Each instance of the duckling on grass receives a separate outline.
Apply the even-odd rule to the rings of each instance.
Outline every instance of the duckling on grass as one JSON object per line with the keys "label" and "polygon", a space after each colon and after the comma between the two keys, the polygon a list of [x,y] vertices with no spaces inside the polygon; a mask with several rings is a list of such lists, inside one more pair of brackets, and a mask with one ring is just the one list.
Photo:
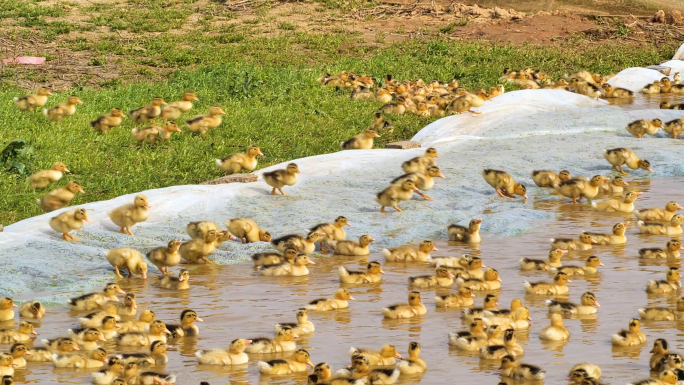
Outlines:
{"label": "duckling on grass", "polygon": [[199,101],[198,97],[196,96],[194,92],[185,92],[183,95],[182,100],[172,102],[162,108],[161,113],[161,117],[166,120],[179,120],[182,114],[191,110],[193,106],[191,101]]}
{"label": "duckling on grass", "polygon": [[65,164],[61,162],[55,162],[49,170],[42,170],[32,174],[29,178],[30,187],[34,189],[41,189],[46,188],[50,184],[60,180],[65,172],[67,173],[71,172],[67,168]]}
{"label": "duckling on grass", "polygon": [[35,94],[24,97],[15,97],[13,100],[16,106],[22,111],[33,111],[37,108],[43,107],[46,103],[48,98],[52,93],[48,88],[42,87]]}
{"label": "duckling on grass", "polygon": [[182,132],[181,128],[173,121],[168,121],[163,127],[155,126],[148,127],[140,129],[132,129],[131,133],[136,140],[140,143],[143,142],[152,145],[156,144],[158,140],[167,141],[170,139],[173,132]]}
{"label": "duckling on grass", "polygon": [[45,195],[43,198],[37,200],[38,206],[45,212],[51,212],[62,208],[69,204],[74,198],[76,193],[84,193],[84,191],[80,185],[80,184],[74,181],[70,181],[64,188],[58,188]]}
{"label": "duckling on grass", "polygon": [[75,114],[77,104],[84,104],[76,95],[70,95],[65,103],[61,103],[49,109],[44,109],[43,112],[44,116],[49,120],[59,122],[65,117],[71,116]]}
{"label": "duckling on grass", "polygon": [[129,115],[133,121],[137,124],[141,124],[149,121],[157,117],[161,114],[161,106],[168,104],[160,97],[154,97],[150,105],[145,106],[134,110],[129,110]]}
{"label": "duckling on grass", "polygon": [[125,115],[121,109],[117,108],[112,108],[109,113],[103,115],[99,117],[95,120],[90,122],[90,126],[97,130],[102,134],[107,134],[110,129],[120,126]]}

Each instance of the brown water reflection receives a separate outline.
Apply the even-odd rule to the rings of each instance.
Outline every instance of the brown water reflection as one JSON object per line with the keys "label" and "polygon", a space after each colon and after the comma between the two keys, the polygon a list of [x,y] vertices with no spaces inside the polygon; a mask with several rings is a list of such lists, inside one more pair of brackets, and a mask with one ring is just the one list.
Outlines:
{"label": "brown water reflection", "polygon": [[659,108],[660,103],[664,101],[674,104],[684,103],[684,95],[666,94],[656,94],[652,95],[648,94],[643,94],[638,91],[633,99],[607,99],[611,105],[619,106],[627,110],[637,110],[654,108]]}

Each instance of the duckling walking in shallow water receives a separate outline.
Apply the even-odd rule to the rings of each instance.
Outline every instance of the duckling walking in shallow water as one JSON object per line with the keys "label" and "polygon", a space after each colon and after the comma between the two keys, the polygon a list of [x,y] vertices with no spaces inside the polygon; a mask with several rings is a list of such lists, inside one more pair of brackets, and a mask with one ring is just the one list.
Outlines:
{"label": "duckling walking in shallow water", "polygon": [[494,188],[497,194],[501,197],[505,197],[514,198],[516,194],[522,196],[526,199],[528,198],[526,194],[526,189],[524,185],[520,183],[516,183],[512,176],[503,171],[488,169],[483,169],[483,175],[485,180],[490,186]]}
{"label": "duckling walking in shallow water", "polygon": [[346,233],[343,227],[350,225],[346,217],[338,216],[333,223],[321,223],[311,228],[310,231],[315,231],[322,235],[321,236],[318,241],[320,244],[321,252],[328,252],[335,241],[342,241],[346,239]]}

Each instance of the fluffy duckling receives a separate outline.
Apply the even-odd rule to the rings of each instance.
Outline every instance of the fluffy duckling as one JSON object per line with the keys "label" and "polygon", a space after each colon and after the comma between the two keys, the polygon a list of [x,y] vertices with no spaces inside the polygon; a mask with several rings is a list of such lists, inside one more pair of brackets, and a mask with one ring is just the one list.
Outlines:
{"label": "fluffy duckling", "polygon": [[61,103],[49,109],[43,109],[43,114],[48,120],[53,121],[59,122],[65,117],[70,116],[75,114],[77,104],[84,104],[76,95],[70,95],[65,103]]}
{"label": "fluffy duckling", "polygon": [[216,165],[228,175],[237,173],[243,170],[252,171],[257,167],[257,156],[265,156],[257,145],[249,145],[244,153],[238,153],[230,155],[222,159],[216,159]]}
{"label": "fluffy duckling", "polygon": [[146,333],[142,332],[132,332],[122,333],[116,336],[116,343],[120,346],[150,346],[155,341],[161,341],[166,342],[167,338],[166,335],[170,335],[171,333],[167,328],[165,323],[159,320],[155,320],[149,324],[149,329]]}
{"label": "fluffy duckling", "polygon": [[[480,268],[486,268],[480,257],[471,257],[467,262],[465,269],[465,274],[460,274],[460,270],[458,275],[463,278],[474,279],[484,279],[484,273]],[[458,270],[458,268],[450,269],[455,273],[454,269]]]}
{"label": "fluffy duckling", "polygon": [[148,268],[147,264],[143,259],[142,254],[137,250],[129,248],[120,248],[109,250],[106,254],[106,258],[111,265],[115,268],[115,273],[120,278],[124,278],[119,271],[119,268],[128,270],[128,278],[133,277],[133,273],[140,274],[144,280],[147,278],[147,274]]}
{"label": "fluffy duckling", "polygon": [[684,220],[684,215],[676,214],[670,219],[669,223],[665,224],[654,222],[645,222],[641,220],[637,222],[637,226],[640,232],[640,233],[644,233],[656,235],[661,235],[676,236],[682,234],[682,230],[681,225]]}
{"label": "fluffy duckling", "polygon": [[314,311],[332,311],[332,310],[348,308],[348,300],[355,300],[352,296],[348,290],[340,288],[336,291],[332,299],[316,299],[310,302],[306,307],[307,310]]}
{"label": "fluffy duckling", "polygon": [[[123,302],[109,302],[115,305],[117,309],[117,314],[121,316],[131,317],[135,317],[137,314],[137,304],[135,298],[135,293],[127,293],[124,298]],[[103,310],[104,309],[109,307],[109,303],[106,303],[102,305]]]}
{"label": "fluffy duckling", "polygon": [[472,297],[475,297],[471,288],[467,287],[460,287],[457,293],[453,294],[443,295],[439,295],[435,297],[435,302],[437,307],[442,307],[446,308],[453,307],[467,307],[472,306],[474,302]]}
{"label": "fluffy duckling", "polygon": [[567,253],[567,250],[563,250],[558,248],[555,248],[551,250],[550,249],[547,260],[524,258],[526,257],[521,258],[519,262],[521,270],[526,271],[532,270],[545,271],[549,271],[553,268],[557,268],[563,265],[560,261],[563,255]]}
{"label": "fluffy duckling", "polygon": [[332,243],[336,241],[342,241],[346,239],[346,233],[343,226],[351,225],[344,216],[338,216],[333,223],[322,223],[317,225],[310,229],[310,231],[315,231],[322,235],[319,239],[320,246],[322,252],[328,252],[331,247],[332,249]]}
{"label": "fluffy duckling", "polygon": [[260,373],[264,374],[277,375],[289,374],[299,372],[303,372],[307,370],[307,366],[314,367],[314,366],[310,359],[309,353],[304,349],[298,349],[294,354],[291,359],[286,360],[278,359],[265,362],[260,360],[257,365]]}
{"label": "fluffy duckling", "polygon": [[134,199],[133,203],[121,206],[109,212],[108,213],[109,217],[116,225],[120,227],[120,232],[125,234],[134,235],[129,228],[138,223],[148,220],[150,206],[145,195],[139,194]]}
{"label": "fluffy duckling", "polygon": [[281,328],[275,332],[275,335],[274,339],[261,337],[259,338],[251,339],[252,343],[245,348],[246,352],[250,354],[260,354],[292,351],[296,349],[296,343],[292,340],[299,337],[292,328]]}
{"label": "fluffy duckling", "polygon": [[652,172],[649,161],[644,159],[640,159],[632,149],[625,148],[604,149],[604,158],[611,164],[613,169],[618,170],[623,174],[630,175],[622,169],[622,165],[626,165],[633,170],[642,169]]}
{"label": "fluffy duckling", "polygon": [[115,380],[122,374],[123,374],[124,368],[122,361],[118,358],[114,357],[109,359],[107,364],[108,367],[92,374],[92,380],[93,384],[98,385],[110,385]]}
{"label": "fluffy duckling", "polygon": [[[42,319],[45,315],[45,307],[38,301],[28,301],[23,303],[19,310],[21,318],[38,319]],[[2,312],[0,310],[0,315]]]}
{"label": "fluffy duckling", "polygon": [[203,136],[211,129],[216,128],[221,125],[222,121],[221,115],[227,114],[218,106],[214,106],[210,107],[208,115],[200,115],[186,121],[185,122],[190,132],[197,133]]}
{"label": "fluffy duckling", "polygon": [[436,270],[434,275],[430,275],[411,277],[408,278],[409,286],[420,288],[445,287],[453,285],[455,276],[451,273],[447,267],[440,266]]}
{"label": "fluffy duckling", "polygon": [[[473,319],[478,318],[485,318],[485,312],[496,311],[498,310],[498,302],[496,295],[492,294],[487,294],[484,299],[483,307],[475,307],[463,309],[461,315],[462,319],[466,322],[472,322]],[[470,289],[468,288],[461,288],[464,289]]]}
{"label": "fluffy duckling", "polygon": [[402,210],[398,207],[398,203],[402,201],[410,200],[413,195],[413,192],[418,190],[413,179],[404,179],[400,184],[392,184],[388,187],[377,194],[375,199],[381,206],[381,212],[386,214],[385,207],[393,207],[396,211],[401,212]]}
{"label": "fluffy duckling", "polygon": [[161,117],[166,120],[175,120],[180,119],[182,113],[187,112],[192,109],[192,101],[200,101],[197,97],[194,92],[185,92],[183,95],[182,100],[169,103],[169,104],[162,108],[161,113]]}
{"label": "fluffy duckling", "polygon": [[432,266],[446,266],[452,268],[452,272],[457,271],[461,268],[466,268],[473,260],[473,258],[480,258],[478,257],[474,257],[469,254],[464,254],[460,256],[429,257],[427,261]]}
{"label": "fluffy duckling", "polygon": [[314,368],[314,374],[308,376],[307,381],[307,385],[317,385],[321,384],[328,385],[363,385],[367,383],[362,379],[357,380],[352,378],[336,377],[333,376],[332,369],[329,364],[324,362],[317,364]]}
{"label": "fluffy duckling", "polygon": [[677,357],[681,359],[683,357],[676,353],[669,353],[669,343],[664,339],[655,339],[652,350],[650,352],[652,355],[649,360],[649,365],[652,371],[661,372],[668,369],[667,363],[667,359],[672,356]]}
{"label": "fluffy duckling", "polygon": [[379,351],[368,349],[360,349],[351,347],[349,351],[352,360],[358,357],[364,357],[371,366],[386,366],[395,365],[402,357],[397,351],[396,347],[392,345],[383,345]]}
{"label": "fluffy duckling", "polygon": [[240,339],[236,339],[231,342],[228,350],[223,350],[217,349],[197,351],[195,354],[200,364],[227,365],[238,365],[247,364],[249,357],[244,351],[247,346],[253,342],[250,340]]}
{"label": "fluffy duckling", "polygon": [[425,315],[427,311],[426,307],[423,304],[418,291],[410,291],[408,298],[408,304],[395,304],[382,309],[382,312],[385,318],[392,319],[399,319],[412,318],[416,316]]}
{"label": "fluffy duckling", "polygon": [[199,221],[195,222],[191,222],[187,225],[186,230],[189,236],[193,239],[198,239],[203,240],[208,232],[212,230],[219,232],[219,227],[217,223],[210,221]]}
{"label": "fluffy duckling", "polygon": [[433,198],[425,194],[418,190],[428,191],[432,189],[435,183],[434,178],[446,178],[437,166],[430,166],[425,173],[419,173],[405,174],[391,181],[390,184],[401,184],[404,180],[408,179],[412,179],[417,189],[414,191],[426,200],[430,200]]}
{"label": "fluffy duckling", "polygon": [[546,170],[533,170],[531,175],[534,182],[537,186],[542,187],[552,188],[555,184],[560,182],[566,180],[570,179],[570,175],[569,171],[565,170],[560,171],[557,175],[554,171]]}
{"label": "fluffy duckling", "polygon": [[393,261],[397,262],[399,261],[414,262],[412,261],[424,262],[430,260],[430,251],[438,251],[433,242],[425,240],[421,242],[417,248],[411,245],[405,245],[390,249],[382,249],[381,252],[387,261]]}
{"label": "fluffy duckling", "polygon": [[90,351],[98,348],[99,341],[105,342],[106,340],[102,332],[97,329],[93,328],[79,328],[75,329],[70,329],[68,330],[70,337],[76,341],[82,350]]}
{"label": "fluffy duckling", "polygon": [[661,86],[660,81],[654,81],[653,83],[646,86],[642,89],[642,93],[647,94],[657,94],[661,93]]}
{"label": "fluffy duckling", "polygon": [[651,208],[640,210],[633,211],[638,219],[644,221],[670,221],[675,214],[677,210],[684,209],[681,205],[674,201],[671,201],[666,204],[664,209],[658,208]]}
{"label": "fluffy duckling", "polygon": [[17,306],[11,298],[6,297],[2,297],[0,300],[0,322],[13,320],[15,315],[13,308],[16,308]]}
{"label": "fluffy duckling", "polygon": [[247,218],[235,218],[224,222],[231,234],[240,239],[243,244],[248,243],[252,243],[261,241],[263,242],[267,242],[271,241],[271,235],[268,231],[260,229],[258,225],[254,220]]}
{"label": "fluffy duckling", "polygon": [[515,380],[528,380],[537,381],[545,379],[545,371],[538,366],[517,362],[513,355],[507,355],[502,358],[502,363],[499,369],[501,370],[501,377],[511,378]]}
{"label": "fluffy duckling", "polygon": [[674,309],[663,307],[652,307],[642,308],[638,309],[641,319],[648,320],[665,321],[672,321],[680,319],[684,311],[684,298],[679,298]]}
{"label": "fluffy duckling", "polygon": [[98,368],[103,367],[108,360],[106,350],[102,348],[97,348],[90,353],[88,358],[77,354],[66,354],[62,355],[56,354],[53,355],[53,364],[58,368]]}
{"label": "fluffy duckling", "polygon": [[156,144],[158,140],[167,141],[170,139],[173,132],[180,132],[182,131],[175,121],[168,121],[163,127],[157,126],[152,126],[140,129],[132,129],[131,133],[136,140],[140,143],[144,142],[152,145]]}
{"label": "fluffy duckling", "polygon": [[287,248],[284,253],[272,252],[257,253],[252,255],[252,259],[254,262],[255,269],[261,266],[275,265],[284,262],[294,262],[294,258],[300,253],[294,248]]}
{"label": "fluffy duckling", "polygon": [[46,188],[50,184],[60,180],[65,172],[67,173],[71,172],[67,168],[65,164],[61,162],[55,162],[49,170],[42,170],[32,174],[29,178],[30,187],[34,189],[41,189]]}
{"label": "fluffy duckling", "polygon": [[259,271],[261,275],[268,276],[304,276],[309,274],[309,269],[305,266],[308,264],[315,264],[315,262],[311,261],[307,255],[302,254],[295,257],[292,263],[286,261],[275,265],[260,266]]}
{"label": "fluffy duckling", "polygon": [[395,114],[399,115],[404,114],[409,107],[409,103],[404,96],[398,96],[395,102],[386,104],[381,107],[378,111],[384,114]]}
{"label": "fluffy duckling", "polygon": [[626,221],[624,222],[620,222],[614,225],[612,229],[612,234],[592,233],[588,232],[599,245],[618,245],[626,243],[626,237],[625,235],[626,229],[630,222]]}
{"label": "fluffy duckling", "polygon": [[612,178],[609,183],[602,184],[600,191],[602,193],[609,196],[622,195],[624,191],[624,186],[628,186],[630,184],[625,181],[623,177],[618,175]]}
{"label": "fluffy duckling", "polygon": [[597,256],[589,256],[585,262],[585,266],[576,266],[570,265],[564,266],[557,268],[552,268],[551,271],[553,273],[561,272],[567,274],[568,276],[577,275],[583,276],[597,274],[597,266],[604,266],[604,265]]}
{"label": "fluffy duckling", "polygon": [[47,194],[42,198],[36,201],[39,207],[45,212],[49,212],[63,208],[72,201],[77,192],[84,193],[84,191],[80,185],[80,184],[74,181],[69,181],[65,187],[56,189]]}
{"label": "fluffy duckling", "polygon": [[551,317],[551,324],[541,330],[539,335],[540,339],[544,340],[557,341],[564,341],[569,339],[570,333],[567,328],[563,326],[563,319],[561,314],[554,313]]}
{"label": "fluffy duckling", "polygon": [[33,111],[37,108],[43,107],[46,104],[48,96],[52,95],[52,92],[48,88],[42,87],[35,94],[19,98],[20,97],[15,97],[13,100],[16,106],[22,111]]}
{"label": "fluffy duckling", "polygon": [[368,360],[363,357],[357,357],[352,360],[352,366],[351,370],[345,369],[338,372],[338,376],[355,379],[367,379],[369,384],[380,385],[396,383],[400,375],[400,371],[396,368],[384,369],[371,369]]}
{"label": "fluffy duckling", "polygon": [[176,376],[171,374],[160,373],[154,372],[143,372],[136,376],[134,380],[129,380],[129,382],[133,381],[141,385],[167,385],[176,383]]}
{"label": "fluffy duckling", "polygon": [[668,77],[664,77],[660,79],[661,89],[661,93],[670,93],[673,85]]}
{"label": "fluffy duckling", "polygon": [[570,371],[568,376],[566,379],[573,382],[577,384],[588,385],[598,385],[598,381],[596,384],[582,384],[582,380],[587,379],[597,380],[596,381],[600,380],[601,374],[601,370],[597,365],[589,363],[581,363],[573,366]]}
{"label": "fluffy duckling", "polygon": [[419,342],[409,342],[408,352],[409,358],[403,360],[398,363],[397,366],[401,374],[408,375],[419,374],[423,373],[427,370],[427,366],[424,360],[419,357],[421,351]]}
{"label": "fluffy duckling", "polygon": [[154,97],[150,105],[145,106],[134,110],[129,110],[129,115],[133,121],[137,124],[141,124],[153,119],[157,117],[161,114],[161,106],[168,104],[160,97]]}
{"label": "fluffy duckling", "polygon": [[339,277],[341,283],[347,283],[358,284],[379,282],[383,279],[381,274],[385,274],[380,263],[373,261],[368,263],[367,268],[365,272],[359,271],[352,271],[348,270],[343,266],[339,266]]}
{"label": "fluffy duckling", "polygon": [[73,310],[81,311],[86,310],[94,310],[99,309],[101,305],[107,301],[113,301],[118,302],[117,294],[127,294],[115,283],[108,283],[105,287],[102,292],[85,294],[81,296],[70,299],[68,303]]}
{"label": "fluffy duckling", "polygon": [[452,224],[447,227],[447,231],[450,241],[454,241],[467,243],[472,244],[476,244],[481,242],[481,238],[479,234],[480,226],[481,228],[482,219],[472,219],[469,223],[468,227]]}
{"label": "fluffy duckling", "polygon": [[160,284],[162,288],[172,290],[188,290],[190,286],[189,281],[189,272],[185,269],[181,269],[178,274],[178,277],[175,277],[166,275],[160,278]]}
{"label": "fluffy duckling", "polygon": [[551,247],[556,249],[569,250],[589,250],[592,248],[592,244],[598,244],[591,234],[584,232],[580,234],[579,239],[563,238],[551,238]]}
{"label": "fluffy duckling", "polygon": [[147,309],[143,309],[140,313],[138,317],[138,321],[129,321],[120,323],[118,331],[119,333],[134,332],[142,332],[148,330],[150,324],[155,321],[156,317],[155,313],[151,310]]}
{"label": "fluffy duckling", "polygon": [[617,333],[613,335],[611,341],[613,346],[629,346],[640,345],[646,342],[646,338],[645,334],[640,331],[640,321],[634,318],[630,320],[628,330],[621,330]]}
{"label": "fluffy duckling", "polygon": [[628,99],[634,97],[634,92],[625,88],[613,87],[609,84],[605,83],[607,84],[603,84],[601,88],[603,89],[605,98],[613,98]]}
{"label": "fluffy duckling", "polygon": [[568,275],[562,272],[558,272],[554,277],[552,283],[546,281],[532,282],[525,281],[524,284],[525,291],[530,294],[545,295],[559,295],[568,293],[568,289],[565,283],[572,282],[568,279]]}
{"label": "fluffy duckling", "polygon": [[651,135],[655,135],[658,131],[659,128],[663,127],[663,123],[660,119],[656,119],[650,120],[642,119],[631,122],[627,125],[626,130],[629,133],[638,138],[642,138],[646,134]]}
{"label": "fluffy duckling", "polygon": [[296,334],[300,335],[313,333],[315,331],[315,327],[313,323],[308,320],[308,313],[307,309],[303,308],[298,308],[296,315],[297,323],[279,323],[274,325],[274,329],[276,332],[281,329],[286,328],[292,328]]}
{"label": "fluffy duckling", "polygon": [[216,250],[216,242],[225,234],[214,230],[209,230],[205,235],[203,239],[194,239],[194,240],[182,243],[179,249],[179,252],[182,258],[188,263],[197,263],[201,260],[208,264],[213,263],[206,258]]}
{"label": "fluffy duckling", "polygon": [[107,316],[102,319],[102,323],[99,327],[100,332],[101,332],[105,339],[109,340],[115,337],[117,333],[118,326],[117,321],[113,316]]}
{"label": "fluffy duckling", "polygon": [[581,315],[595,314],[600,306],[594,293],[590,292],[584,292],[580,299],[580,305],[570,302],[555,300],[547,300],[548,311],[551,313],[556,313],[568,315],[576,314]]}
{"label": "fluffy duckling", "polygon": [[682,247],[681,242],[677,239],[672,239],[668,241],[665,248],[643,248],[639,250],[639,257],[648,259],[659,258],[665,259],[666,258],[671,258],[676,259],[680,258],[680,254],[679,250],[684,250],[684,247]]}
{"label": "fluffy duckling", "polygon": [[199,331],[198,327],[193,322],[203,322],[203,320],[199,317],[195,311],[190,309],[186,309],[180,313],[180,324],[166,324],[167,328],[171,333],[171,338],[190,337],[194,337],[199,335]]}
{"label": "fluffy duckling", "polygon": [[675,371],[671,370],[666,370],[659,374],[658,379],[651,378],[633,382],[627,385],[674,385],[678,383],[678,375]]}
{"label": "fluffy duckling", "polygon": [[684,110],[684,103],[676,104],[670,104],[669,102],[665,101],[664,101],[659,104],[660,109],[667,109],[680,110]]}
{"label": "fluffy duckling", "polygon": [[306,237],[296,234],[287,235],[270,241],[274,248],[283,253],[287,248],[293,248],[304,254],[312,254],[315,250],[315,243],[321,238],[322,234],[317,231],[310,231]]}
{"label": "fluffy duckling", "polygon": [[287,165],[286,169],[280,169],[263,173],[263,178],[266,183],[272,187],[271,195],[276,195],[276,189],[284,196],[288,196],[282,191],[282,187],[287,186],[292,186],[297,183],[299,171],[298,167],[294,162]]}
{"label": "fluffy duckling", "polygon": [[[494,324],[499,325],[502,329],[526,330],[530,328],[530,321],[531,321],[529,309],[526,307],[521,306],[513,312],[512,316],[508,317],[489,317],[484,319],[485,325],[489,326]],[[484,315],[488,315],[491,312],[487,311]]]}
{"label": "fluffy duckling", "polygon": [[488,169],[483,169],[483,175],[485,180],[490,186],[494,188],[497,193],[500,197],[507,197],[512,198],[516,195],[522,196],[526,199],[528,198],[526,194],[526,189],[524,185],[520,183],[516,183],[512,176],[503,171]]}
{"label": "fluffy duckling", "polygon": [[121,109],[117,108],[112,108],[109,113],[103,115],[99,117],[95,120],[90,122],[90,126],[98,131],[102,134],[107,134],[111,128],[118,127],[122,122],[125,117],[125,115]]}
{"label": "fluffy duckling", "polygon": [[[34,348],[30,349],[31,355],[27,357],[27,361],[36,362],[47,362],[52,361],[52,354],[54,353],[63,354],[80,350],[76,341],[70,338],[62,337],[50,340],[46,339],[42,340],[44,347]],[[47,358],[46,360],[36,358]],[[45,352],[48,352],[47,357],[46,356]]]}
{"label": "fluffy duckling", "polygon": [[486,342],[487,338],[487,333],[484,331],[485,327],[482,318],[474,318],[469,326],[469,331],[453,332],[448,333],[449,345],[455,346],[461,350],[477,350],[479,347],[477,341]]}
{"label": "fluffy duckling", "polygon": [[678,135],[684,132],[684,119],[675,119],[665,123],[662,128],[666,132],[672,135],[673,139],[677,139]]}
{"label": "fluffy duckling", "polygon": [[510,355],[517,356],[521,356],[525,353],[523,349],[517,342],[514,329],[510,328],[504,331],[504,345],[496,345],[484,346],[480,348],[480,358],[486,360],[500,360],[505,356]]}
{"label": "fluffy duckling", "polygon": [[179,249],[181,245],[181,241],[174,240],[169,242],[166,246],[159,247],[152,250],[147,254],[148,260],[158,268],[163,275],[169,274],[169,268],[177,265],[180,263],[181,257],[179,253]]}
{"label": "fluffy duckling", "polygon": [[675,291],[681,290],[682,286],[681,282],[679,281],[680,275],[679,268],[675,267],[670,267],[666,274],[666,280],[649,280],[646,287],[646,293],[669,293]]}
{"label": "fluffy duckling", "polygon": [[456,280],[457,287],[468,287],[475,291],[492,290],[497,290],[501,288],[501,283],[502,281],[499,275],[498,271],[492,268],[487,268],[484,273],[483,279],[474,278],[470,278],[466,279],[462,277],[458,277]]}
{"label": "fluffy duckling", "polygon": [[30,322],[26,321],[22,321],[16,330],[12,329],[0,329],[0,344],[26,343],[36,338],[37,334],[34,329],[34,325]]}
{"label": "fluffy duckling", "polygon": [[123,363],[126,365],[136,364],[136,370],[131,370],[131,372],[135,372],[137,370],[137,366],[151,366],[162,365],[168,362],[167,351],[167,344],[160,340],[156,340],[150,346],[149,353],[136,353],[120,354],[116,356]]}
{"label": "fluffy duckling", "polygon": [[558,193],[573,200],[573,203],[577,203],[576,199],[586,198],[589,200],[593,199],[599,192],[605,181],[610,180],[597,174],[588,181],[581,178],[575,178],[559,182],[554,187]]}
{"label": "fluffy duckling", "polygon": [[424,155],[419,157],[415,157],[407,161],[402,164],[402,169],[406,174],[415,173],[425,173],[428,168],[435,165],[435,158],[439,157],[438,151],[433,147],[427,149]]}
{"label": "fluffy duckling", "polygon": [[362,235],[358,242],[351,240],[338,241],[334,246],[335,254],[341,255],[358,256],[365,256],[370,254],[369,247],[370,243],[374,241],[374,239],[368,235]]}
{"label": "fluffy duckling", "polygon": [[32,353],[28,351],[28,349],[26,345],[22,343],[16,343],[11,346],[9,353],[13,359],[12,364],[13,368],[25,368],[27,363],[27,362],[24,356],[31,355]]}
{"label": "fluffy duckling", "polygon": [[373,148],[374,137],[375,138],[380,136],[375,129],[369,128],[362,133],[351,138],[344,142],[340,143],[341,148],[345,150],[362,149],[366,150]]}

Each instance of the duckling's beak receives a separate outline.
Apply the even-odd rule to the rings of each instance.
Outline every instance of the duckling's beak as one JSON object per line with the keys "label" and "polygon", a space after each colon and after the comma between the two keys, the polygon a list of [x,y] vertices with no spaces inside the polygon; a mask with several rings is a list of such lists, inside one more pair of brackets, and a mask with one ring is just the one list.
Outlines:
{"label": "duckling's beak", "polygon": [[71,171],[67,169],[65,169],[64,172],[66,173],[70,173]]}
{"label": "duckling's beak", "polygon": [[52,95],[54,94],[50,91],[47,91],[47,95]]}
{"label": "duckling's beak", "polygon": [[483,263],[481,266],[482,268],[486,268],[487,266],[486,267]]}
{"label": "duckling's beak", "polygon": [[498,280],[496,281],[503,282],[501,278],[500,277],[496,279]]}
{"label": "duckling's beak", "polygon": [[126,292],[119,288],[117,292],[119,294],[126,294]]}
{"label": "duckling's beak", "polygon": [[606,266],[601,262],[600,261],[599,266]]}
{"label": "duckling's beak", "polygon": [[168,103],[162,100],[161,103],[163,105],[168,105]]}
{"label": "duckling's beak", "polygon": [[146,203],[145,206],[147,208],[151,208],[152,206],[148,203]]}
{"label": "duckling's beak", "polygon": [[350,296],[349,300],[354,300],[356,299],[352,296]]}
{"label": "duckling's beak", "polygon": [[622,185],[624,186],[628,186],[630,184],[628,182],[624,181],[623,181]]}
{"label": "duckling's beak", "polygon": [[316,263],[311,260],[307,258],[307,264],[314,265],[316,265],[314,264]]}
{"label": "duckling's beak", "polygon": [[[142,277],[143,279],[147,279],[147,274],[146,272],[142,272]],[[137,306],[134,302],[133,307],[136,308],[137,308]]]}
{"label": "duckling's beak", "polygon": [[531,317],[528,316],[527,321],[532,321]]}
{"label": "duckling's beak", "polygon": [[80,350],[80,348],[76,345],[74,343],[73,348],[73,350]]}
{"label": "duckling's beak", "polygon": [[375,133],[374,136],[375,137],[381,137],[379,134]]}
{"label": "duckling's beak", "polygon": [[121,327],[117,324],[115,324],[115,329],[117,329]]}
{"label": "duckling's beak", "polygon": [[244,344],[247,345],[251,344],[252,342],[252,340],[244,340]]}
{"label": "duckling's beak", "polygon": [[568,250],[561,249],[561,254],[563,255],[569,252]]}
{"label": "duckling's beak", "polygon": [[192,100],[196,101],[200,101],[200,99],[198,97],[194,96]]}
{"label": "duckling's beak", "polygon": [[602,177],[604,182],[606,182],[610,180],[610,178],[604,177]]}
{"label": "duckling's beak", "polygon": [[630,221],[627,221],[623,222],[624,225],[627,226],[631,223]]}
{"label": "duckling's beak", "polygon": [[396,358],[400,359],[403,357],[398,353],[397,353],[393,356]]}
{"label": "duckling's beak", "polygon": [[682,207],[682,206],[678,204],[676,208],[678,210],[680,209],[684,209],[684,207]]}
{"label": "duckling's beak", "polygon": [[34,336],[37,336],[38,335],[37,332],[33,331],[30,333],[30,334]]}
{"label": "duckling's beak", "polygon": [[433,246],[432,252],[433,251],[439,251],[439,249],[437,249],[437,248]]}
{"label": "duckling's beak", "polygon": [[106,339],[101,333],[100,336],[98,339],[100,341],[106,341]]}
{"label": "duckling's beak", "polygon": [[651,167],[649,167],[646,169],[650,172],[653,172]]}
{"label": "duckling's beak", "polygon": [[309,360],[307,361],[307,365],[311,367],[311,368],[315,368],[314,367],[313,363]]}
{"label": "duckling's beak", "polygon": [[450,272],[448,272],[448,277],[451,278],[455,278],[454,274]]}
{"label": "duckling's beak", "polygon": [[372,242],[376,240],[374,238],[370,238],[369,241],[370,242]]}
{"label": "duckling's beak", "polygon": [[567,282],[567,283],[571,283],[572,281],[568,279]]}
{"label": "duckling's beak", "polygon": [[525,194],[522,196],[526,199],[528,199],[528,198],[527,194]]}
{"label": "duckling's beak", "polygon": [[378,272],[381,274],[385,274],[385,273],[382,269]]}
{"label": "duckling's beak", "polygon": [[594,305],[597,307],[601,307],[601,306],[598,301],[595,301]]}
{"label": "duckling's beak", "polygon": [[167,328],[166,330],[165,328],[164,333],[171,335],[172,334]]}
{"label": "duckling's beak", "polygon": [[32,352],[27,350],[25,353],[25,355],[32,355],[33,353]]}
{"label": "duckling's beak", "polygon": [[293,338],[299,338],[299,335],[297,334],[293,334]]}
{"label": "duckling's beak", "polygon": [[13,308],[17,308],[19,306],[15,304],[12,305]]}
{"label": "duckling's beak", "polygon": [[[634,191],[635,195],[639,196],[643,194],[643,192],[635,192]],[[649,167],[649,171],[653,172],[652,171]]]}
{"label": "duckling's beak", "polygon": [[438,175],[438,177],[442,178],[446,178],[443,173],[440,172]]}
{"label": "duckling's beak", "polygon": [[219,114],[222,115],[226,115],[226,113],[222,110],[220,110]]}
{"label": "duckling's beak", "polygon": [[476,297],[475,294],[471,294],[471,297],[474,298]]}
{"label": "duckling's beak", "polygon": [[80,104],[84,104],[83,103],[79,98],[78,100],[77,98],[76,103]]}
{"label": "duckling's beak", "polygon": [[83,189],[82,190],[82,186],[81,188],[80,186],[78,191],[81,193],[85,193]]}
{"label": "duckling's beak", "polygon": [[194,320],[197,322],[203,322],[203,319],[202,319],[198,317]]}
{"label": "duckling's beak", "polygon": [[598,242],[594,239],[592,239],[591,242],[593,244],[597,244]]}
{"label": "duckling's beak", "polygon": [[258,155],[263,156],[264,156],[263,152],[259,150],[258,153]]}

